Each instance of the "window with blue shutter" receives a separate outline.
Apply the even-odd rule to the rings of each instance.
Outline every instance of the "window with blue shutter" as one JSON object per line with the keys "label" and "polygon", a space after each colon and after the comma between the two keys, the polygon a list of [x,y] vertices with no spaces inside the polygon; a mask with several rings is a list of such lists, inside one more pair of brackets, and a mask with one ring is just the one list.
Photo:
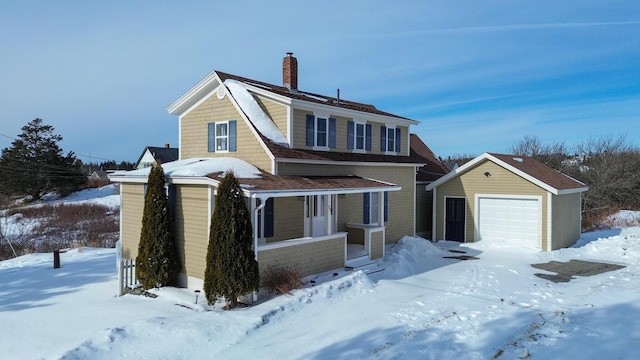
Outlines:
{"label": "window with blue shutter", "polygon": [[364,198],[363,205],[363,224],[370,224],[370,193],[363,193],[363,200]]}
{"label": "window with blue shutter", "polygon": [[329,118],[328,129],[328,145],[331,149],[336,147],[337,127],[336,119],[334,118]]}
{"label": "window with blue shutter", "polygon": [[401,152],[401,130],[400,128],[396,128],[395,131],[395,152]]}
{"label": "window with blue shutter", "polygon": [[385,222],[388,221],[388,192],[384,192],[384,220]]}
{"label": "window with blue shutter", "polygon": [[309,146],[314,146],[315,144],[315,139],[314,141],[315,133],[315,119],[314,115],[308,114],[306,116],[306,145]]}
{"label": "window with blue shutter", "polygon": [[365,150],[367,151],[371,151],[372,149],[372,128],[371,124],[366,124],[365,127]]}
{"label": "window with blue shutter", "polygon": [[350,149],[354,149],[354,122],[352,121],[348,121],[347,126],[347,148]]}
{"label": "window with blue shutter", "polygon": [[264,210],[264,216],[265,220],[264,229],[264,237],[274,237],[274,203],[273,198],[266,199]]}
{"label": "window with blue shutter", "polygon": [[387,129],[385,125],[381,126],[380,135],[380,150],[382,151],[386,151],[387,147]]}
{"label": "window with blue shutter", "polygon": [[215,152],[215,124],[216,123],[212,122],[208,124],[208,152]]}
{"label": "window with blue shutter", "polygon": [[236,121],[231,119],[228,123],[228,151],[235,152],[237,147],[236,146],[237,141],[236,128]]}

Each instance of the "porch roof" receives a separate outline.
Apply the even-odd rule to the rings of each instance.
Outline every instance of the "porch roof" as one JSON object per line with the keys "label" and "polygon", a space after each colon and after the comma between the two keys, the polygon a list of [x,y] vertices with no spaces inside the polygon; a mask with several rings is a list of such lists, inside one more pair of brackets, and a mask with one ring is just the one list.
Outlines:
{"label": "porch roof", "polygon": [[[395,184],[374,179],[364,178],[356,176],[278,176],[263,172],[260,177],[254,178],[239,178],[238,180],[246,195],[250,197],[258,197],[262,198],[271,197],[286,197],[325,194],[323,195],[375,192],[386,191],[398,191],[402,188]],[[207,175],[213,179],[219,178],[220,174],[211,174]]]}

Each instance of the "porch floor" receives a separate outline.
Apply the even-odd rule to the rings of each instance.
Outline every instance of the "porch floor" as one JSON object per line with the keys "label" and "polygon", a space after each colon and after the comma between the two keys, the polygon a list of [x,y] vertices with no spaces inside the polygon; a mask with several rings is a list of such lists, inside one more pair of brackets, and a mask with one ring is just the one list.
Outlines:
{"label": "porch floor", "polygon": [[368,256],[368,254],[365,249],[364,245],[347,243],[347,260],[350,260],[363,257]]}

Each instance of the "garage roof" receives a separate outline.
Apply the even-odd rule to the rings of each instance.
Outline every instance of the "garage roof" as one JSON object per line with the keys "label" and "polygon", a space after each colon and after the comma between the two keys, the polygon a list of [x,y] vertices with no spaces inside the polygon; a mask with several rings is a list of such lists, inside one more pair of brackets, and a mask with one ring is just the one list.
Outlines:
{"label": "garage roof", "polygon": [[469,162],[437,180],[426,187],[427,191],[431,190],[453,178],[471,169],[481,162],[488,160],[539,186],[555,195],[560,195],[587,191],[588,187],[583,183],[544,164],[539,161],[529,157],[514,155],[491,153],[484,153]]}

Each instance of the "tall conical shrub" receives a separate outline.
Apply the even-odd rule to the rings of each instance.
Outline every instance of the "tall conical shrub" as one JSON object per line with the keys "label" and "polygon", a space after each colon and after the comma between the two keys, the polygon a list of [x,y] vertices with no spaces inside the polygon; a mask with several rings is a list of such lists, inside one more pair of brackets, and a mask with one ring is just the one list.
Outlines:
{"label": "tall conical shrub", "polygon": [[145,289],[167,285],[173,283],[177,278],[179,270],[179,263],[173,230],[173,221],[168,199],[165,189],[165,176],[162,167],[156,163],[152,168],[149,175],[142,222],[142,227],[136,263],[136,276]]}
{"label": "tall conical shrub", "polygon": [[230,171],[221,182],[217,192],[214,211],[211,222],[204,282],[204,291],[210,305],[214,304],[218,297],[224,297],[230,303],[229,308],[237,307],[237,297],[252,291],[259,290],[259,275],[258,266],[252,247],[252,229],[250,213],[247,207],[238,181]]}

